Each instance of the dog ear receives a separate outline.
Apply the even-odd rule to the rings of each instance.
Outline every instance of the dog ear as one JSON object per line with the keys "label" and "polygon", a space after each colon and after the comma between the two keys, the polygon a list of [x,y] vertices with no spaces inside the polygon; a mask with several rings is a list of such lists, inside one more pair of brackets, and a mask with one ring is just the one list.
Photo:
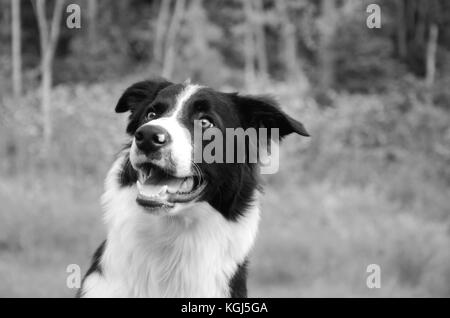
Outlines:
{"label": "dog ear", "polygon": [[138,82],[134,84],[127,88],[120,98],[115,108],[116,113],[121,113],[129,111],[133,112],[142,101],[147,100],[151,101],[156,98],[156,96],[160,90],[172,84],[165,79],[159,78],[161,79],[154,79]]}
{"label": "dog ear", "polygon": [[240,96],[234,93],[232,98],[233,98],[239,110],[244,116],[246,122],[251,126],[257,128],[263,127],[270,128],[278,128],[280,138],[292,133],[296,133],[303,136],[310,136],[301,122],[298,121],[287,114],[279,107],[278,103],[271,98],[266,96]]}

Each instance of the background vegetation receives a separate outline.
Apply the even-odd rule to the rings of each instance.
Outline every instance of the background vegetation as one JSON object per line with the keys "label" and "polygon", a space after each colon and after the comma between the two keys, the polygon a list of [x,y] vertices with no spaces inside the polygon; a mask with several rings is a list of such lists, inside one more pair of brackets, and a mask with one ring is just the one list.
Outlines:
{"label": "background vegetation", "polygon": [[[284,108],[303,122],[313,137],[307,139],[290,136],[282,147],[280,173],[265,177],[266,191],[263,201],[263,219],[257,243],[251,258],[250,296],[395,296],[450,296],[450,45],[450,3],[442,0],[377,1],[381,9],[381,29],[369,29],[366,25],[368,1],[250,0],[211,1],[197,0],[70,1],[81,7],[81,29],[68,29],[66,7],[58,1],[0,0],[0,273],[0,296],[72,296],[76,292],[66,287],[66,266],[75,262],[86,270],[92,253],[105,236],[99,201],[104,176],[118,148],[124,141],[125,116],[114,115],[113,109],[119,96],[129,84],[150,76],[162,75],[174,81],[184,81],[186,77],[221,90],[272,94],[277,97]],[[366,266],[373,263],[381,265],[382,281],[380,289],[367,289],[366,284]]]}

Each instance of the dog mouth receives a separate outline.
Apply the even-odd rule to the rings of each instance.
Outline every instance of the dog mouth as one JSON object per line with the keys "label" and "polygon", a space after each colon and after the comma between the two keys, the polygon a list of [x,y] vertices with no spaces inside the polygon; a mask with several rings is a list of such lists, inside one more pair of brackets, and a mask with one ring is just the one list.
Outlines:
{"label": "dog mouth", "polygon": [[183,177],[177,177],[170,174],[166,171],[149,163],[146,163],[139,166],[137,170],[138,174],[137,187],[138,193],[136,201],[140,205],[149,209],[166,208],[166,209],[174,207],[175,203],[185,203],[193,201],[199,197],[203,191],[206,185],[206,183],[200,176],[194,175]]}

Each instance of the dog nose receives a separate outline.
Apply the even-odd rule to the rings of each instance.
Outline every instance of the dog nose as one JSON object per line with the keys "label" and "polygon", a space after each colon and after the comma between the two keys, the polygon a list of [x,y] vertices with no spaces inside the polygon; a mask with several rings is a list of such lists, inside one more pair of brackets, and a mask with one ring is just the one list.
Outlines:
{"label": "dog nose", "polygon": [[135,134],[135,139],[136,145],[139,149],[145,153],[153,152],[158,150],[169,143],[169,136],[166,130],[158,126],[153,126],[148,125],[140,127]]}

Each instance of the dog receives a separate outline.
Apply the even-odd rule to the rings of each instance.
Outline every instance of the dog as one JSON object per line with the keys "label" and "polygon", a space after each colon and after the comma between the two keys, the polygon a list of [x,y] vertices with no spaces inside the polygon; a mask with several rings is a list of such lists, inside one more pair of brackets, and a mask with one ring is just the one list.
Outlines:
{"label": "dog", "polygon": [[204,131],[213,128],[224,133],[227,128],[263,128],[278,129],[278,140],[292,133],[309,136],[303,124],[289,116],[269,97],[220,92],[211,88],[186,82],[181,84],[176,84],[163,79],[151,79],[136,83],[126,89],[115,107],[117,113],[130,113],[126,131],[130,141],[118,155],[106,177],[102,204],[107,231],[107,237],[94,254],[91,266],[85,275],[78,293],[78,297],[230,297],[234,298],[247,297],[246,277],[249,251],[254,243],[260,217],[259,199],[261,192],[260,172],[258,163],[193,162],[193,153],[200,147],[205,147],[205,142],[195,144],[193,136],[195,128]]}

